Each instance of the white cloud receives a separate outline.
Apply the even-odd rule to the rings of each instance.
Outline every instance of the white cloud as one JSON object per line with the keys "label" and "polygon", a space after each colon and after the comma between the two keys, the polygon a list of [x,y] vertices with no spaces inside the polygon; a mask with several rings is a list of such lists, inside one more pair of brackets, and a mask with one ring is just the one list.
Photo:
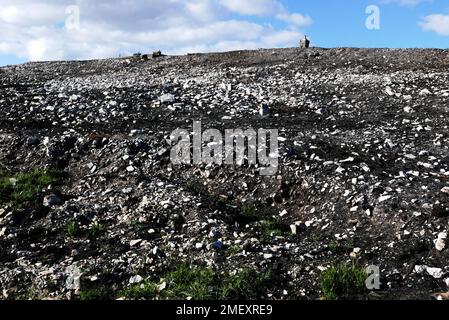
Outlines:
{"label": "white cloud", "polygon": [[311,18],[302,14],[298,13],[289,13],[285,6],[277,0],[219,0],[222,5],[231,12],[235,12],[244,15],[267,16],[273,16],[277,19],[298,27],[303,27],[310,26],[313,22]]}
{"label": "white cloud", "polygon": [[444,36],[449,36],[449,15],[437,14],[433,14],[425,17],[424,18],[422,22],[420,24],[421,28],[425,31],[431,31]]}
{"label": "white cloud", "polygon": [[287,13],[281,13],[277,15],[276,14],[276,18],[283,21],[299,27],[303,27],[310,26],[313,22],[313,21],[309,16],[305,16],[302,14],[295,13],[291,14]]}
{"label": "white cloud", "polygon": [[430,2],[433,0],[381,0],[381,3],[396,3],[403,6],[413,7],[425,2]]}
{"label": "white cloud", "polygon": [[[299,13],[291,13],[277,0],[98,0],[0,0],[0,54],[11,54],[31,60],[80,59],[112,57],[137,51],[150,51],[160,49],[169,54],[179,54],[198,51],[223,51],[237,49],[252,49],[262,47],[279,47],[295,45],[302,36],[301,28],[311,25],[312,19]],[[80,10],[80,26],[75,30],[64,29],[64,23],[67,18],[66,8],[76,3]],[[285,22],[285,28],[274,28],[267,24],[251,22],[248,16],[265,16],[269,19],[276,19]]]}
{"label": "white cloud", "polygon": [[240,14],[247,15],[256,15],[261,16],[274,14],[283,9],[283,7],[278,1],[274,0],[220,0],[220,4],[229,10]]}

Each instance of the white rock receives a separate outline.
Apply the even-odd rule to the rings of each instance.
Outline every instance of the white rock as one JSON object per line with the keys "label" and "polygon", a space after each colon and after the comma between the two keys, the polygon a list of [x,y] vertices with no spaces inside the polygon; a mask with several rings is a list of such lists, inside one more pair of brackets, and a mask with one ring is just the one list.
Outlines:
{"label": "white rock", "polygon": [[294,225],[290,225],[290,228],[293,235],[296,235],[297,233],[297,226],[293,224]]}
{"label": "white rock", "polygon": [[370,168],[365,164],[364,165],[363,163],[362,168],[366,173],[370,172]]}
{"label": "white rock", "polygon": [[391,196],[381,196],[378,201],[380,202],[378,203],[381,203],[389,200],[393,197]]}
{"label": "white rock", "polygon": [[338,174],[342,174],[345,170],[344,168],[340,167],[339,168],[338,167],[336,171]]}
{"label": "white rock", "polygon": [[422,96],[430,95],[432,94],[428,89],[424,89],[420,91],[419,95]]}
{"label": "white rock", "polygon": [[388,94],[386,95],[393,96],[395,94],[391,88],[392,87],[386,87],[385,92]]}
{"label": "white rock", "polygon": [[433,268],[427,267],[427,273],[436,279],[440,279],[442,278],[444,274],[441,268]]}
{"label": "white rock", "polygon": [[142,282],[143,280],[143,278],[141,276],[137,275],[132,277],[131,277],[129,281],[129,284],[137,284]]}
{"label": "white rock", "polygon": [[427,269],[427,266],[420,265],[416,265],[414,269],[415,273],[420,274],[424,273]]}
{"label": "white rock", "polygon": [[169,200],[165,200],[167,201],[161,201],[160,204],[162,206],[165,208],[167,208],[175,206],[175,203]]}
{"label": "white rock", "polygon": [[122,192],[125,194],[131,194],[133,192],[133,188],[125,188],[121,190],[123,191]]}
{"label": "white rock", "polygon": [[175,96],[171,94],[165,94],[161,96],[160,101],[163,103],[171,103],[175,102]]}
{"label": "white rock", "polygon": [[446,245],[447,233],[443,232],[438,235],[438,239],[434,241],[436,250],[441,251],[443,251],[446,247]]}
{"label": "white rock", "polygon": [[66,289],[68,290],[72,290],[76,292],[80,290],[80,285],[82,274],[80,270],[77,266],[68,266],[66,270],[67,277],[65,283]]}
{"label": "white rock", "polygon": [[138,240],[134,240],[130,241],[130,245],[131,247],[135,247],[136,246],[142,242],[142,239],[136,239]]}
{"label": "white rock", "polygon": [[166,289],[167,288],[167,284],[164,280],[164,282],[157,286],[158,291],[160,292]]}
{"label": "white rock", "polygon": [[71,101],[77,101],[80,97],[77,95],[71,95],[69,99],[69,101],[73,102]]}

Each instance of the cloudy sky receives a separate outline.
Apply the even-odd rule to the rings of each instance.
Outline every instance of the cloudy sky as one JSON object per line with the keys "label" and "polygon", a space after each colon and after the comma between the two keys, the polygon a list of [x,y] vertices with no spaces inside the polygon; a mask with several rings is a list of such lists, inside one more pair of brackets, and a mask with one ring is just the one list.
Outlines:
{"label": "cloudy sky", "polygon": [[[368,47],[449,47],[449,0],[210,0],[0,0],[0,66],[28,61],[102,58],[130,54],[134,52],[149,52],[159,49],[168,54],[183,54],[191,52],[204,52],[262,48],[287,47],[295,46],[304,34],[308,34],[314,45],[325,47],[345,46]],[[366,23],[373,11],[366,8],[375,4],[379,9],[379,29],[367,28]]]}

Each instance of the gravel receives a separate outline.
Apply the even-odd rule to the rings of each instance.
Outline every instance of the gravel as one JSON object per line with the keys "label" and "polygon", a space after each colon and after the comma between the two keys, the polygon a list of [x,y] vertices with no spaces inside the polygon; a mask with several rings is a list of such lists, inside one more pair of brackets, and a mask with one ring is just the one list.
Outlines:
{"label": "gravel", "polygon": [[[449,52],[444,50],[316,49],[281,49],[164,57],[144,61],[136,58],[75,62],[30,63],[2,68],[0,82],[0,171],[19,173],[35,168],[55,168],[62,172],[63,182],[42,191],[39,206],[27,208],[23,219],[17,221],[13,208],[4,202],[0,209],[0,298],[29,297],[30,287],[39,298],[76,299],[84,289],[106,287],[120,290],[146,279],[158,281],[174,264],[184,261],[194,265],[212,268],[220,274],[248,266],[261,272],[270,270],[276,280],[256,297],[260,299],[319,299],[321,295],[319,283],[320,274],[338,261],[380,267],[382,284],[379,290],[360,295],[360,299],[432,299],[431,293],[447,290],[449,252],[446,245],[449,220],[449,171],[448,142]],[[280,135],[280,167],[277,176],[262,177],[258,166],[175,166],[170,163],[170,133],[178,127],[192,131],[193,120],[201,120],[203,129],[278,128]],[[69,221],[76,224],[79,233],[69,238],[67,228]],[[274,230],[264,231],[264,225],[273,226]]]}

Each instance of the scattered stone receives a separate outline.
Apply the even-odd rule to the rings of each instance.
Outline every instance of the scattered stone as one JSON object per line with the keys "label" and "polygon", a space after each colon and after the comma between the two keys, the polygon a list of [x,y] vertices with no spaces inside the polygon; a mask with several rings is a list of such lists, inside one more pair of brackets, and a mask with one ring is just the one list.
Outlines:
{"label": "scattered stone", "polygon": [[31,136],[27,138],[27,145],[31,146],[35,146],[39,145],[40,141],[39,137],[33,136]]}
{"label": "scattered stone", "polygon": [[434,241],[435,243],[435,248],[439,251],[443,251],[446,247],[446,245],[447,233],[445,232],[438,234],[438,239]]}
{"label": "scattered stone", "polygon": [[213,249],[218,250],[216,251],[221,251],[223,248],[223,242],[218,240],[219,241],[215,241],[212,245]]}
{"label": "scattered stone", "polygon": [[266,116],[270,115],[270,109],[269,105],[265,103],[266,104],[264,104],[260,107],[259,114],[262,116]]}
{"label": "scattered stone", "polygon": [[167,94],[162,95],[160,99],[161,103],[167,104],[172,103],[176,102],[174,101],[176,100],[174,95],[172,94],[167,93]]}
{"label": "scattered stone", "polygon": [[58,206],[62,204],[62,202],[61,198],[54,194],[52,194],[50,195],[45,197],[43,201],[43,205],[46,207],[49,207]]}
{"label": "scattered stone", "polygon": [[74,265],[70,265],[72,266],[67,267],[65,271],[66,275],[65,286],[66,290],[73,291],[77,293],[80,291],[81,287],[81,280],[82,274],[80,268]]}
{"label": "scattered stone", "polygon": [[129,281],[129,283],[130,285],[137,284],[141,283],[144,279],[141,276],[137,275],[132,277],[131,277]]}
{"label": "scattered stone", "polygon": [[142,239],[136,239],[138,240],[134,240],[130,241],[130,247],[134,247],[142,243]]}
{"label": "scattered stone", "polygon": [[[447,52],[438,50],[328,49],[313,48],[309,50],[279,49],[170,57],[142,63],[147,57],[79,62],[30,63],[0,69],[0,111],[3,117],[0,132],[0,171],[3,175],[4,200],[0,205],[0,295],[19,300],[29,297],[29,287],[46,298],[64,299],[77,297],[75,291],[105,286],[119,290],[146,280],[158,281],[165,271],[176,269],[174,261],[217,270],[220,275],[250,267],[259,273],[272,272],[276,280],[266,293],[257,293],[256,299],[320,298],[322,293],[317,285],[321,272],[331,267],[331,261],[361,260],[382,266],[382,276],[389,280],[378,297],[428,298],[428,293],[440,290],[449,273],[446,265],[447,239],[441,233],[447,229],[449,184],[447,97]],[[192,127],[192,120],[202,120],[202,131],[214,128],[224,134],[224,129],[279,129],[279,169],[273,177],[261,176],[261,164],[249,165],[246,161],[250,154],[244,153],[245,162],[242,166],[194,164],[194,146],[199,140]],[[17,199],[26,193],[18,173],[60,168],[61,178],[56,186],[40,185],[36,199],[49,206],[43,210],[33,199],[23,210],[7,199],[12,191]],[[174,166],[170,160],[172,131],[183,128],[191,140],[187,150],[191,157],[191,165]],[[407,275],[417,260],[423,267],[405,281],[399,275]],[[55,192],[61,201],[56,201],[50,194]],[[76,266],[78,270],[67,271],[70,266]]]}

